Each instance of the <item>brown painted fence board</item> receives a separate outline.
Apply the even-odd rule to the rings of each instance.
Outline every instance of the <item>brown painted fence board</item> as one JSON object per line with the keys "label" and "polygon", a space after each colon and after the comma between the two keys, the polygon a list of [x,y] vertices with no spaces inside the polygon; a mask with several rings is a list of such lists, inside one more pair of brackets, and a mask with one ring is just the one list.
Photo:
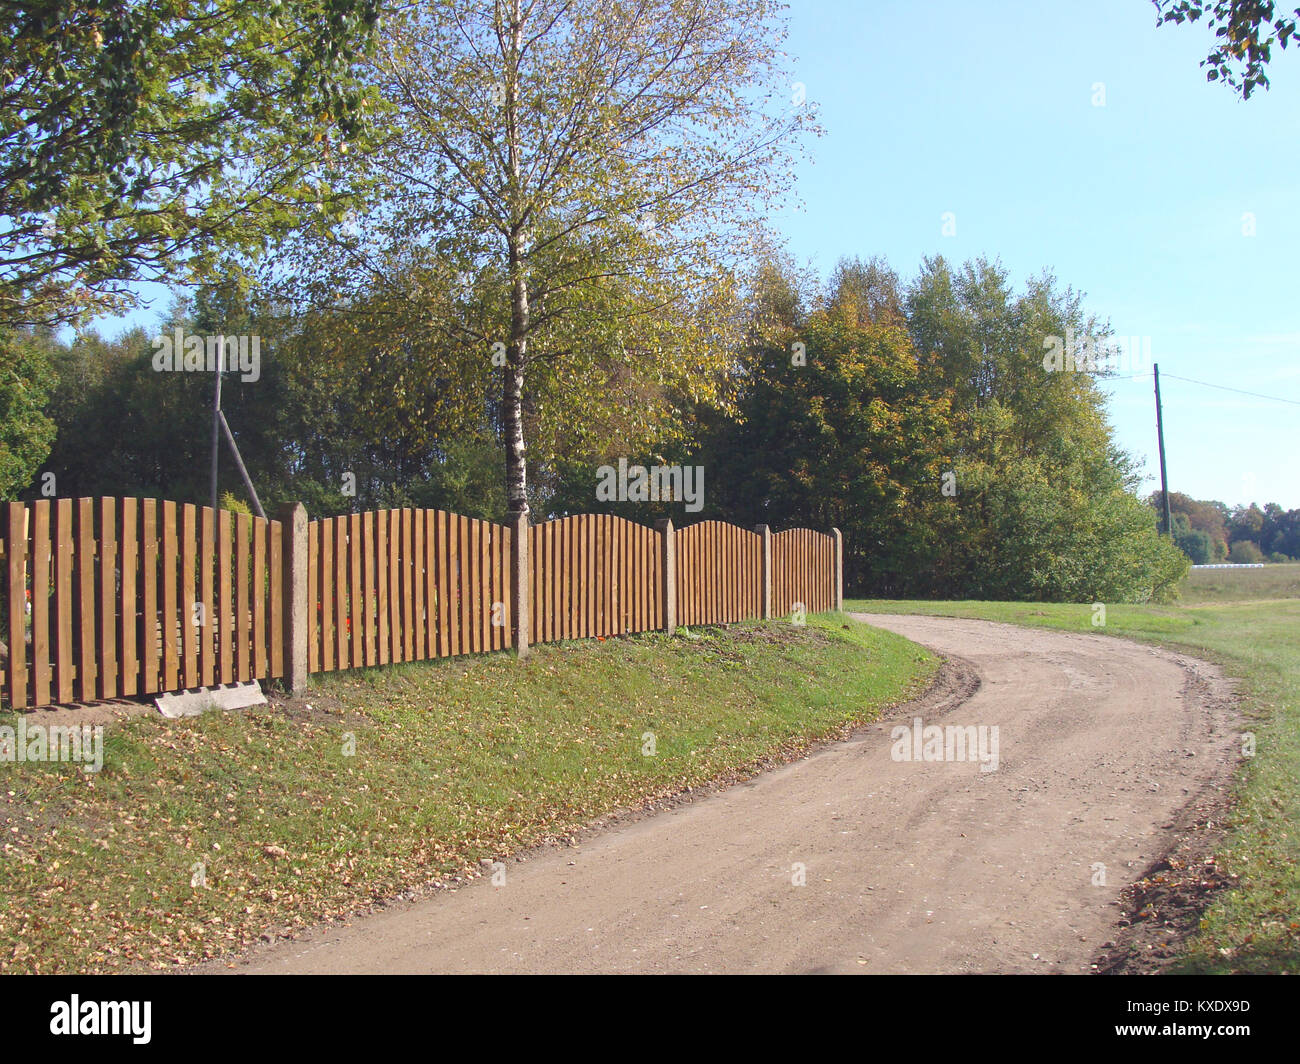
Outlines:
{"label": "brown painted fence board", "polygon": [[199,639],[202,629],[197,626],[196,595],[196,582],[198,575],[198,510],[192,503],[181,507],[179,612],[181,631],[181,687],[192,688],[201,685],[198,660],[199,652]]}
{"label": "brown painted fence board", "polygon": [[236,679],[242,682],[253,679],[252,654],[252,623],[250,577],[249,569],[251,552],[252,520],[250,516],[241,514],[235,518],[235,574],[236,620],[234,633],[236,642]]}
{"label": "brown painted fence board", "polygon": [[8,629],[4,634],[6,645],[10,648],[7,693],[11,706],[19,708],[28,705],[26,654],[26,602],[27,518],[26,507],[20,503],[9,503],[6,507],[5,535]]}
{"label": "brown painted fence board", "polygon": [[402,644],[401,553],[402,526],[400,510],[390,510],[388,528],[388,557],[387,562],[390,648],[389,649],[389,662],[399,663],[404,660]]}
{"label": "brown painted fence board", "polygon": [[226,684],[234,681],[233,642],[233,622],[234,606],[233,602],[232,531],[232,511],[222,510],[218,512],[217,527],[217,571],[219,630],[220,636],[218,657],[220,682]]}
{"label": "brown painted fence board", "polygon": [[415,510],[413,516],[412,568],[413,608],[411,628],[412,642],[411,660],[423,660],[427,657],[425,643],[425,559],[426,549],[425,542],[426,510]]}
{"label": "brown painted fence board", "polygon": [[49,500],[41,500],[33,504],[30,522],[31,534],[31,623],[32,705],[39,706],[49,704],[51,700],[52,677],[51,660],[50,600],[53,558],[53,546],[51,538],[51,506]]}
{"label": "brown painted fence board", "polygon": [[139,501],[135,499],[121,499],[119,506],[119,536],[121,547],[120,595],[117,621],[121,668],[120,692],[124,696],[133,696],[139,692],[138,630],[136,616],[138,610],[137,581],[139,566]]}
{"label": "brown painted fence board", "polygon": [[177,511],[175,502],[163,501],[161,508],[160,582],[162,593],[159,621],[162,647],[162,674],[161,683],[164,690],[175,690],[179,685],[179,663],[177,598],[179,553]]}
{"label": "brown painted fence board", "polygon": [[[159,548],[157,534],[157,500],[145,499],[142,503],[140,527],[140,569],[141,603],[139,611],[140,636],[139,640],[141,652],[139,690],[142,694],[159,690],[160,658],[158,619],[158,562]],[[206,588],[211,591],[210,577]]]}
{"label": "brown painted fence board", "polygon": [[97,697],[101,699],[116,698],[118,693],[118,670],[116,648],[116,613],[118,554],[114,503],[112,499],[102,497],[93,504],[97,514],[97,614],[95,618],[95,638],[98,672]]}
{"label": "brown painted fence board", "polygon": [[270,601],[269,618],[271,652],[270,675],[273,679],[284,676],[284,635],[283,616],[284,612],[283,557],[284,525],[279,521],[270,521],[268,532],[269,573],[268,584],[268,596]]}
{"label": "brown painted fence board", "polygon": [[200,686],[212,686],[216,680],[217,674],[216,652],[217,644],[218,609],[215,589],[215,572],[217,555],[216,532],[216,513],[209,507],[202,507],[199,512],[199,550],[197,563],[199,576],[199,608],[196,612],[198,619],[197,635],[200,641]]}
{"label": "brown painted fence board", "polygon": [[268,592],[267,539],[268,533],[266,519],[254,518],[252,522],[252,585],[253,669],[256,676],[269,676],[269,663],[267,649],[267,614]]}
{"label": "brown painted fence board", "polygon": [[833,537],[808,529],[791,529],[772,535],[773,570],[773,616],[789,618],[798,603],[809,613],[830,610],[834,604],[835,557]]}
{"label": "brown painted fence board", "polygon": [[364,619],[366,615],[364,605],[362,547],[362,516],[354,513],[348,519],[349,552],[349,622],[351,639],[350,656],[353,667],[358,667],[368,663],[364,643]]}

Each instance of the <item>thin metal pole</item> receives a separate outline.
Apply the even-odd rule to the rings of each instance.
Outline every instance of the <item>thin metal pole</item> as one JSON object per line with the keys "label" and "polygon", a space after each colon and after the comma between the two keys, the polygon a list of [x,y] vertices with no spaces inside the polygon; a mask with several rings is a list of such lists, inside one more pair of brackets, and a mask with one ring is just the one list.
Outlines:
{"label": "thin metal pole", "polygon": [[225,352],[224,339],[216,363],[213,404],[213,414],[211,432],[211,506],[214,513],[218,510],[218,478],[221,412],[221,395],[222,373]]}

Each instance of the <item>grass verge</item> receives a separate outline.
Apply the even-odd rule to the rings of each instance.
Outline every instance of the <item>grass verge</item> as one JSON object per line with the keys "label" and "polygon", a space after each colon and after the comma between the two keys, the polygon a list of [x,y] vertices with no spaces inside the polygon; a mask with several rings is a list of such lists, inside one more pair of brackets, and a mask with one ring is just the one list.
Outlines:
{"label": "grass verge", "polygon": [[[1093,606],[1085,604],[857,600],[845,603],[845,609],[871,613],[911,613],[984,619],[1022,625],[1114,635],[1161,645],[1221,664],[1227,674],[1240,679],[1245,713],[1255,736],[1256,756],[1245,762],[1233,806],[1231,830],[1219,864],[1238,877],[1235,888],[1217,894],[1171,969],[1177,972],[1300,973],[1300,599],[1279,598],[1269,601],[1224,601],[1192,606],[1106,606],[1104,627],[1093,627]],[[1259,589],[1220,588],[1216,597],[1254,596]]]}
{"label": "grass verge", "polygon": [[777,623],[541,646],[523,663],[505,653],[319,676],[308,698],[241,712],[176,721],[141,716],[107,727],[104,768],[96,776],[70,764],[0,764],[0,971],[93,972],[168,968],[233,952],[255,941],[362,911],[369,905],[430,884],[475,875],[479,861],[563,837],[605,813],[642,806],[698,786],[735,780],[842,734],[916,692],[938,670],[938,659],[900,638],[829,614],[800,627]]}

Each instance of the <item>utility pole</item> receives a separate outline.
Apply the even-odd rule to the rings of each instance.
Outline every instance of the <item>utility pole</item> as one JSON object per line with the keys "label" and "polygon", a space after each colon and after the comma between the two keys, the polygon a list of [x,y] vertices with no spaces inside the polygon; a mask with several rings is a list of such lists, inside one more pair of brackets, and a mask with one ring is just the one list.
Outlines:
{"label": "utility pole", "polygon": [[1161,481],[1163,520],[1163,530],[1166,535],[1172,536],[1172,525],[1166,466],[1165,448],[1163,432],[1162,411],[1158,362],[1154,367],[1154,385],[1156,404],[1158,443]]}
{"label": "utility pole", "polygon": [[[218,475],[221,423],[221,396],[222,372],[225,355],[224,339],[216,361],[211,434],[211,507],[214,514],[218,511]],[[207,350],[211,351],[210,344]]]}
{"label": "utility pole", "polygon": [[226,354],[224,337],[216,366],[213,405],[213,418],[211,434],[211,505],[214,515],[218,510],[218,479],[220,440],[223,433],[231,451],[237,469],[249,494],[254,512],[265,521],[265,514],[232,432],[221,408],[222,373]]}

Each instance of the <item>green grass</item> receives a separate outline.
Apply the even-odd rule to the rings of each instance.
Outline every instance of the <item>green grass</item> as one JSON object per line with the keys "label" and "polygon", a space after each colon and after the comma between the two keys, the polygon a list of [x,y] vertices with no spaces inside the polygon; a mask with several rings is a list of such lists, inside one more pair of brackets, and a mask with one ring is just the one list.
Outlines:
{"label": "green grass", "polygon": [[[1236,887],[1217,896],[1172,970],[1184,972],[1300,972],[1300,597],[1258,601],[1266,587],[1277,593],[1287,590],[1286,576],[1274,578],[1269,571],[1300,567],[1276,565],[1264,570],[1198,570],[1192,577],[1216,574],[1214,580],[1198,583],[1195,593],[1222,601],[1178,607],[1107,605],[1104,628],[1093,628],[1091,605],[976,602],[847,601],[845,609],[879,613],[909,613],[986,619],[1022,625],[1114,635],[1162,645],[1221,664],[1227,674],[1240,679],[1248,728],[1256,734],[1256,756],[1244,763],[1237,788],[1223,866],[1240,877]],[[1270,575],[1267,585],[1256,579],[1260,573]]]}
{"label": "green grass", "polygon": [[1300,563],[1267,564],[1264,568],[1239,570],[1201,569],[1191,571],[1180,586],[1180,600],[1188,605],[1230,601],[1244,601],[1285,598],[1300,599]]}
{"label": "green grass", "polygon": [[[88,776],[72,765],[0,764],[0,971],[75,972],[165,968],[231,952],[259,938],[355,912],[369,902],[474,870],[479,861],[567,835],[597,817],[714,782],[740,778],[870,719],[929,680],[938,660],[906,640],[836,616],[810,617],[807,628],[778,623],[537,647],[525,662],[500,654],[321,676],[307,699],[288,705],[177,721],[142,716],[109,728],[103,772]],[[643,755],[648,732],[654,735],[655,756]],[[191,885],[200,862],[207,887]]]}

